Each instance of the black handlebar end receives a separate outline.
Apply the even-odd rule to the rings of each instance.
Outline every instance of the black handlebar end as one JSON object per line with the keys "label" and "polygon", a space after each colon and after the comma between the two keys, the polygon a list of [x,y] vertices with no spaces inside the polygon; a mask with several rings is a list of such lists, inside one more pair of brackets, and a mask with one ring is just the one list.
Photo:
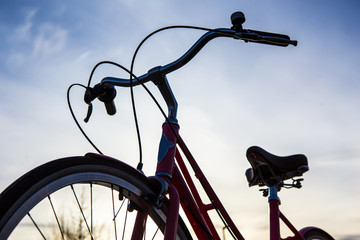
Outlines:
{"label": "black handlebar end", "polygon": [[114,101],[110,101],[112,102],[104,102],[107,113],[107,114],[112,115],[114,115],[116,112],[116,107]]}

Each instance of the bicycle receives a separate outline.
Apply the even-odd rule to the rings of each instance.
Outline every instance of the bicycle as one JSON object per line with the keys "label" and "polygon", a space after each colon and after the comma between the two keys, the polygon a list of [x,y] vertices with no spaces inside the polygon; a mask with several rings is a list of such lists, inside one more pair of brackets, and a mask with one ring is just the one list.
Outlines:
{"label": "bicycle", "polygon": [[[125,163],[110,157],[100,154],[88,153],[83,156],[63,158],[46,163],[25,174],[0,194],[0,239],[16,238],[17,234],[27,234],[26,226],[33,226],[32,231],[44,239],[48,239],[48,227],[60,234],[59,238],[66,239],[75,236],[70,231],[63,217],[70,212],[68,219],[77,211],[80,218],[77,239],[85,239],[85,234],[91,239],[97,239],[97,235],[102,233],[96,225],[96,221],[101,218],[108,219],[112,228],[112,237],[118,238],[119,221],[122,221],[122,239],[143,239],[147,237],[162,239],[192,239],[191,230],[198,239],[220,239],[220,235],[208,212],[214,210],[233,239],[244,239],[195,160],[179,133],[179,126],[177,118],[177,102],[168,82],[166,75],[180,68],[190,61],[208,42],[217,37],[224,37],[251,42],[285,47],[289,45],[297,46],[297,42],[286,35],[246,29],[242,27],[246,17],[240,12],[236,12],[231,16],[232,28],[211,29],[197,28],[208,31],[180,58],[164,66],[159,66],[151,69],[144,75],[137,77],[132,73],[134,58],[130,71],[118,64],[110,62],[102,62],[95,66],[90,76],[89,83],[85,90],[84,100],[89,106],[86,121],[90,118],[92,111],[92,101],[97,98],[104,103],[108,114],[112,115],[117,112],[113,101],[116,95],[115,87],[132,87],[141,85],[147,89],[143,84],[150,81],[157,86],[168,107],[168,114],[162,112],[166,120],[162,127],[163,131],[160,142],[156,172],[154,176],[146,177],[142,171],[141,153],[138,167],[134,168]],[[315,227],[306,227],[298,231],[279,209],[280,200],[277,193],[283,188],[300,188],[303,174],[309,170],[307,158],[301,154],[282,157],[274,155],[257,146],[248,148],[246,156],[252,166],[245,173],[249,186],[266,187],[261,190],[268,199],[270,214],[270,240],[288,239],[303,240],[319,239],[324,240],[333,239],[327,232]],[[120,67],[130,73],[130,80],[112,77],[104,77],[100,83],[90,88],[90,81],[95,68],[104,63],[110,63]],[[209,203],[204,202],[185,163],[185,157],[207,196]],[[280,218],[292,232],[293,236],[281,239],[280,226]],[[96,200],[107,194],[111,200],[110,206],[103,203],[97,204]],[[98,212],[95,207],[110,208],[111,213],[110,217]],[[144,39],[135,52],[134,56],[143,42],[152,35],[165,29],[182,27],[195,28],[184,26],[174,26],[157,30]],[[85,191],[89,194],[86,204],[79,193]],[[72,202],[74,207],[67,211],[62,205]],[[180,205],[188,224],[179,214]],[[58,202],[54,201],[54,197],[59,197]],[[124,218],[120,218],[118,214],[124,214]],[[141,151],[141,141],[138,147]],[[291,183],[284,182],[292,179]]]}

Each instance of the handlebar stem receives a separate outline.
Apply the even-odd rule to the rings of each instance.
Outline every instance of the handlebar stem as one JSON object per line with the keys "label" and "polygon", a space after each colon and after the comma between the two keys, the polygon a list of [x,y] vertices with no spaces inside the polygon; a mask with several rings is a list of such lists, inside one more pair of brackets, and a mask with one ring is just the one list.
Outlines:
{"label": "handlebar stem", "polygon": [[167,75],[161,74],[161,66],[151,69],[148,73],[153,83],[157,86],[165,101],[167,105],[168,109],[168,120],[172,123],[176,123],[176,125],[178,121],[177,118],[177,114],[178,104],[172,91],[166,76]]}

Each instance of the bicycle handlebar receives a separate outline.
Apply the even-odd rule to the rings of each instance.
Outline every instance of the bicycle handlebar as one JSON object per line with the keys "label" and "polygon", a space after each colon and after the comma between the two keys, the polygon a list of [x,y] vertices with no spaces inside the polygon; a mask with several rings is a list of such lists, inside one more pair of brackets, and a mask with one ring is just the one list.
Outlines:
{"label": "bicycle handlebar", "polygon": [[[140,83],[137,79],[132,80],[132,85],[134,86],[151,81],[154,73],[158,74],[165,75],[176,70],[180,68],[189,62],[208,42],[215,38],[220,37],[228,37],[240,40],[247,42],[252,42],[272,45],[281,46],[285,47],[289,45],[297,46],[297,40],[291,40],[289,36],[283,34],[279,34],[247,29],[237,31],[233,29],[228,29],[222,28],[209,31],[199,38],[197,42],[182,56],[176,60],[164,66],[159,66],[151,69],[146,73],[137,78],[142,82]],[[101,80],[101,85],[109,85],[127,87],[131,86],[130,79],[117,78],[113,77],[106,77]]]}
{"label": "bicycle handlebar", "polygon": [[152,80],[158,87],[168,106],[169,114],[169,119],[174,122],[177,122],[176,118],[177,104],[175,99],[168,84],[161,84],[161,81],[166,82],[166,74],[170,73],[184,66],[210,41],[218,37],[227,37],[245,41],[285,47],[289,45],[297,46],[297,40],[291,40],[289,36],[282,34],[272,33],[248,29],[243,29],[242,25],[245,21],[245,15],[241,12],[236,12],[231,15],[231,21],[233,25],[230,29],[226,28],[222,28],[210,30],[200,37],[186,53],[176,60],[164,66],[158,66],[150,69],[147,73],[133,79],[127,79],[111,77],[105,77],[94,88],[88,87],[85,93],[84,99],[87,104],[89,104],[88,113],[85,121],[88,121],[92,111],[92,107],[91,102],[96,98],[104,102],[107,112],[111,115],[115,114],[116,110],[113,100],[116,94],[114,86],[130,87],[142,84]]}

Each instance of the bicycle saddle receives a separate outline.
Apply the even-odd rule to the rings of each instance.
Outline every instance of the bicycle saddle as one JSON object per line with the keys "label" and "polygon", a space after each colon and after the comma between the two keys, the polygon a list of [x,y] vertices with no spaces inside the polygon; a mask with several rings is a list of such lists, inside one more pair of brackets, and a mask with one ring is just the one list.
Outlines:
{"label": "bicycle saddle", "polygon": [[289,156],[277,156],[272,154],[257,146],[253,146],[247,149],[246,156],[252,167],[246,171],[246,176],[250,186],[258,185],[261,186],[275,184],[282,181],[292,178],[296,176],[302,176],[303,173],[309,170],[308,163],[306,156],[302,154],[298,154]]}

